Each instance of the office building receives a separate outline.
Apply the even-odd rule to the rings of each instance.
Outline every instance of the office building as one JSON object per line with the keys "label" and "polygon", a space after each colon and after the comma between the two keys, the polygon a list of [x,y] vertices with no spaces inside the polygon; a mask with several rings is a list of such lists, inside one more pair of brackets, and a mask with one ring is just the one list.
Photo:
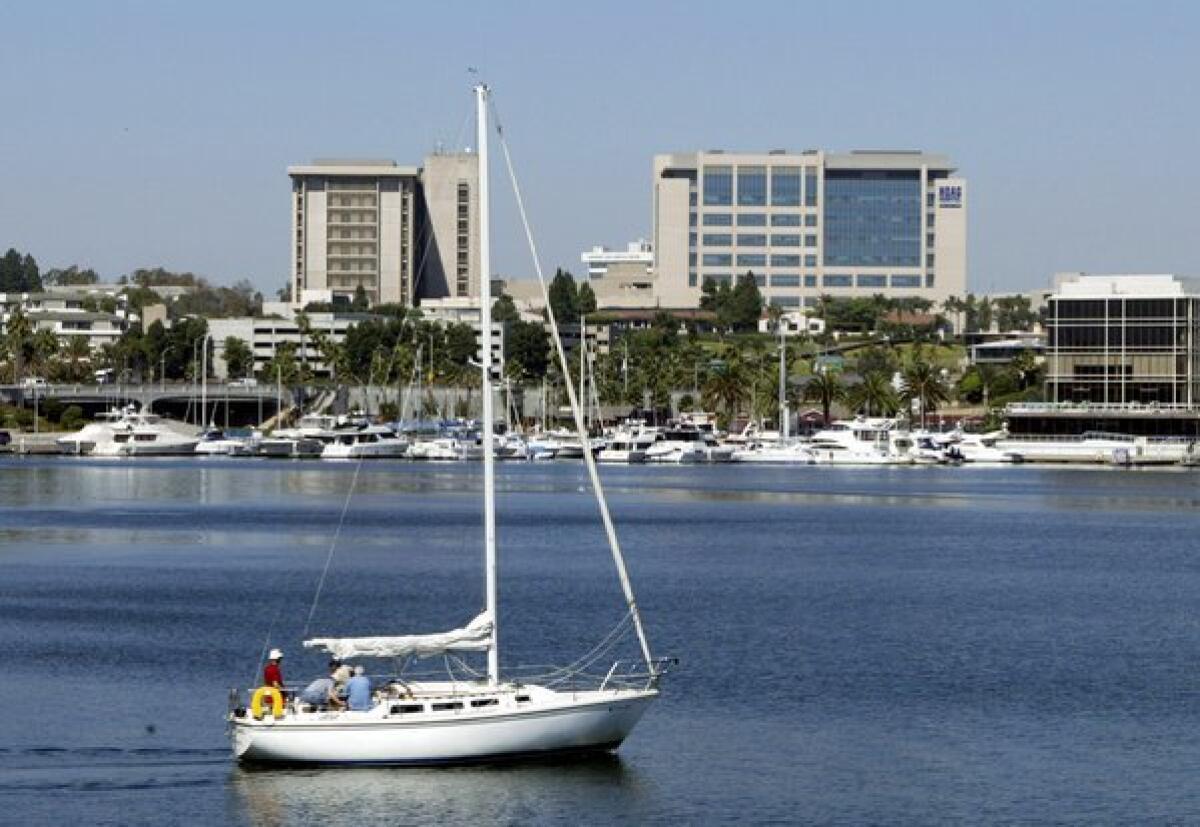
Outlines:
{"label": "office building", "polygon": [[1047,400],[1051,402],[1080,402],[1193,408],[1200,404],[1200,284],[1167,275],[1113,275],[1095,276],[1072,274],[1060,277],[1057,292],[1049,297],[1046,321],[1047,348]]}
{"label": "office building", "polygon": [[477,157],[470,154],[439,154],[428,157],[422,168],[381,160],[317,160],[311,164],[287,168],[292,184],[291,282],[294,300],[304,304],[307,297],[330,295],[336,300],[352,299],[361,287],[371,304],[415,305],[422,297],[469,296],[478,294],[479,241],[478,236]]}
{"label": "office building", "polygon": [[655,253],[655,290],[661,306],[696,306],[705,281],[730,282],[751,271],[768,301],[785,308],[814,307],[819,296],[920,296],[936,301],[966,292],[967,185],[946,157],[914,151],[855,151],[843,155],[816,150],[796,153],[778,150],[756,155],[715,151],[655,156],[653,163],[653,246]]}

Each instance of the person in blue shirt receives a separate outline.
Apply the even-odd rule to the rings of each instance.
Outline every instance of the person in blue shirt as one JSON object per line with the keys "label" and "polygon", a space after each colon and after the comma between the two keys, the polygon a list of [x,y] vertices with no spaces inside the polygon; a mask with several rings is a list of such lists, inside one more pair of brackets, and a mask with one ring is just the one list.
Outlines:
{"label": "person in blue shirt", "polygon": [[348,707],[351,711],[368,711],[372,708],[371,687],[370,679],[364,675],[364,666],[359,665],[354,668],[354,675],[346,684]]}

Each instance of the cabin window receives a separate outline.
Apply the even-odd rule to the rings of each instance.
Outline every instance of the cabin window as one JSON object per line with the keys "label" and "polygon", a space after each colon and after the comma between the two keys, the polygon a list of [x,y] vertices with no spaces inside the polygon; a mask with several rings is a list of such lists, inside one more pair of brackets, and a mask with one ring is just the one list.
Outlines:
{"label": "cabin window", "polygon": [[420,713],[425,711],[424,705],[420,704],[402,704],[391,706],[390,710],[391,714],[405,714]]}
{"label": "cabin window", "polygon": [[516,702],[529,702],[531,697],[527,695],[516,695]]}
{"label": "cabin window", "polygon": [[435,703],[431,705],[432,711],[446,711],[461,710],[464,705],[460,702],[445,702],[441,703]]}
{"label": "cabin window", "polygon": [[498,699],[494,698],[483,698],[470,701],[471,706],[477,708],[481,707],[494,706],[498,705]]}

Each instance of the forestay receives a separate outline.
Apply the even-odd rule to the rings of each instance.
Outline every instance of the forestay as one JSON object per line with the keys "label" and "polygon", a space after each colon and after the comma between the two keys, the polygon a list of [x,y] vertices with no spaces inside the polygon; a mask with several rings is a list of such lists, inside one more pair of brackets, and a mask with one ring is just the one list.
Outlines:
{"label": "forestay", "polygon": [[434,634],[380,637],[336,638],[317,638],[304,641],[305,648],[319,648],[340,659],[346,659],[359,657],[390,658],[413,656],[422,658],[439,655],[451,651],[484,651],[489,648],[492,638],[493,622],[491,614],[485,611],[472,620],[466,627]]}

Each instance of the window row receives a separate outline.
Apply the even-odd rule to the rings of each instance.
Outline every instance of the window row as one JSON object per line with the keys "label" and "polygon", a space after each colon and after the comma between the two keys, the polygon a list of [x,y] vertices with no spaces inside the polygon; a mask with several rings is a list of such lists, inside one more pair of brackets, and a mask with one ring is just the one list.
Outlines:
{"label": "window row", "polygon": [[703,171],[703,203],[707,206],[732,206],[735,202],[735,177],[736,181],[736,205],[744,206],[817,206],[817,168],[788,166],[770,167],[753,165],[736,167],[728,166],[706,166]]}

